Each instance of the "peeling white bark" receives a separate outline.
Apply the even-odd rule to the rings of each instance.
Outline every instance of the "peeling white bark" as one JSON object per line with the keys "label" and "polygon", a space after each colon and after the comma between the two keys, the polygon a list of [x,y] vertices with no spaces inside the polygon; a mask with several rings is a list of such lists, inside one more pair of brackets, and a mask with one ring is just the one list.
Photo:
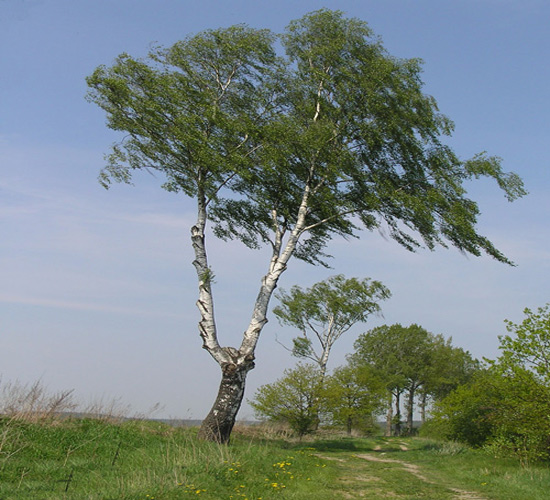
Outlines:
{"label": "peeling white bark", "polygon": [[273,254],[270,263],[269,270],[262,280],[260,290],[256,299],[251,320],[247,329],[244,333],[242,342],[239,351],[242,356],[253,356],[261,331],[267,322],[267,314],[269,303],[280,277],[287,267],[288,262],[293,255],[300,237],[304,233],[308,204],[310,189],[306,186],[298,214],[297,222],[290,234],[283,249],[282,233],[278,228],[275,230],[276,234],[275,242],[273,246]]}
{"label": "peeling white bark", "polygon": [[199,197],[197,222],[192,229],[192,243],[195,255],[194,265],[196,269],[199,283],[199,298],[197,304],[201,317],[199,324],[199,332],[203,341],[203,348],[207,350],[220,366],[222,371],[222,379],[217,398],[210,412],[202,424],[199,436],[206,439],[224,443],[228,441],[235,419],[244,395],[246,375],[254,366],[255,351],[261,332],[267,321],[267,314],[269,303],[280,277],[287,267],[288,262],[294,253],[299,239],[304,232],[310,189],[305,187],[296,223],[284,243],[284,232],[277,224],[276,214],[274,214],[274,232],[273,251],[268,270],[261,283],[248,327],[244,333],[241,345],[238,350],[230,347],[220,347],[215,321],[211,283],[211,273],[208,264],[205,242],[205,231],[207,218],[205,201]]}

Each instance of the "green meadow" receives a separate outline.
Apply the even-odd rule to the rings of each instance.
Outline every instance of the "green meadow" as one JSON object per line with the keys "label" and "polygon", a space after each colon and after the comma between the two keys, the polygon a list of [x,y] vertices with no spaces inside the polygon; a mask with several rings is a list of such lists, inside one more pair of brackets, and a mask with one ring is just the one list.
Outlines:
{"label": "green meadow", "polygon": [[53,418],[37,422],[5,416],[0,421],[0,500],[103,499],[149,500],[198,498],[215,500],[226,499],[266,500],[271,499],[300,499],[331,500],[343,498],[460,499],[547,499],[550,485],[550,471],[546,465],[521,467],[516,460],[496,458],[480,450],[473,450],[461,445],[417,438],[349,438],[327,434],[301,441],[276,433],[268,427],[243,427],[235,429],[230,445],[221,445],[197,440],[195,428],[174,427],[154,421],[138,420],[116,421],[83,418],[65,419]]}

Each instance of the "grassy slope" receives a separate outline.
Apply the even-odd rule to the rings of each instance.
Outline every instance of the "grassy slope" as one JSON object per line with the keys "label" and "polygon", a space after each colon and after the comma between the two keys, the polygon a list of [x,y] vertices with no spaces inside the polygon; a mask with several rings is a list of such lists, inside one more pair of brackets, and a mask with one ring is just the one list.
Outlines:
{"label": "grassy slope", "polygon": [[133,421],[115,425],[95,420],[77,420],[38,424],[4,419],[0,424],[0,499],[116,499],[141,500],[190,498],[231,499],[311,498],[312,491],[319,500],[334,498],[326,493],[326,485],[334,481],[334,475],[326,472],[321,460],[306,450],[290,449],[282,444],[255,442],[237,437],[229,447],[197,441],[194,429],[174,428],[155,422]]}
{"label": "grassy slope", "polygon": [[[137,421],[115,424],[94,420],[73,420],[40,424],[4,419],[0,421],[0,500],[95,499],[159,500],[193,498],[216,499],[301,499],[332,500],[342,498],[424,498],[437,499],[458,498],[457,489],[479,495],[461,498],[510,499],[547,499],[550,476],[547,468],[520,469],[514,462],[494,459],[486,455],[450,445],[441,445],[424,440],[344,439],[291,443],[280,440],[268,440],[236,434],[230,447],[196,441],[194,429],[173,428],[160,423]],[[404,463],[416,464],[416,469],[408,468]]]}

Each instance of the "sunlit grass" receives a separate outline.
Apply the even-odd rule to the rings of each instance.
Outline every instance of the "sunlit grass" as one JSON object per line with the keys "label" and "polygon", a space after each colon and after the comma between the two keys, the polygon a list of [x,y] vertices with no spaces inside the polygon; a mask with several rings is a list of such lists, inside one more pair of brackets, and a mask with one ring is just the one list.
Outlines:
{"label": "sunlit grass", "polygon": [[514,500],[518,499],[541,500],[547,498],[550,472],[545,464],[523,469],[516,461],[496,458],[480,450],[472,450],[460,444],[415,438],[373,438],[367,439],[334,437],[301,442],[277,431],[260,428],[237,430],[228,446],[197,440],[196,429],[170,427],[159,422],[134,420],[116,422],[93,419],[45,419],[29,421],[20,418],[2,417],[0,421],[0,500],[102,499],[159,500],[198,498],[216,500],[224,499],[269,500],[273,499],[318,500],[333,500],[337,498],[431,498],[441,500],[456,498],[459,491],[471,493],[486,499]]}
{"label": "sunlit grass", "polygon": [[46,499],[75,498],[98,499],[117,498],[146,500],[197,497],[208,499],[233,498],[259,499],[284,498],[308,498],[308,493],[318,491],[318,499],[331,498],[325,490],[332,477],[324,471],[320,459],[310,452],[268,442],[254,442],[236,435],[229,447],[197,440],[195,429],[174,428],[156,422],[136,421],[113,423],[88,419],[79,419],[36,423],[4,418],[0,422],[0,434],[3,438],[3,445],[0,451],[0,499]]}
{"label": "sunlit grass", "polygon": [[488,499],[511,500],[525,499],[534,500],[547,500],[550,483],[550,467],[543,463],[524,468],[516,459],[495,458],[483,450],[474,450],[462,444],[416,438],[378,438],[373,439],[333,440],[319,442],[311,444],[322,456],[332,460],[333,466],[339,469],[338,475],[342,484],[342,489],[353,498],[367,498],[374,500],[391,497],[406,498],[431,498],[439,500],[456,498],[460,495]]}

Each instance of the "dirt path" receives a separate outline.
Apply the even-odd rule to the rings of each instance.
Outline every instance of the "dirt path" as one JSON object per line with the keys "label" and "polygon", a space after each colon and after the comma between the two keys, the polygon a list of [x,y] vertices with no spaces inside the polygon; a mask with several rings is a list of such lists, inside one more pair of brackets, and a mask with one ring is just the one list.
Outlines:
{"label": "dirt path", "polygon": [[[355,457],[369,461],[396,464],[422,481],[429,484],[437,484],[437,483],[427,478],[421,471],[420,466],[402,461],[388,458],[384,458],[374,454],[356,454]],[[448,488],[456,495],[455,500],[486,500],[485,498],[480,496],[476,493],[463,490],[456,488]],[[407,446],[400,444],[400,449],[404,451],[408,450]]]}
{"label": "dirt path", "polygon": [[[398,467],[411,474],[420,481],[430,485],[442,486],[453,493],[453,500],[487,500],[477,493],[447,486],[430,479],[426,476],[418,465],[395,459],[384,457],[381,446],[377,446],[372,453],[363,453],[350,455],[353,457],[372,462],[391,464]],[[322,455],[316,455],[325,460],[337,461],[342,464],[347,462],[346,458],[342,456],[338,457]],[[380,479],[375,476],[369,476],[361,474],[360,476],[356,476],[352,480],[359,481],[377,481]],[[405,444],[399,443],[399,447],[403,452],[409,449]],[[344,494],[344,498],[356,498],[348,494]],[[352,478],[344,478],[344,482],[349,482]],[[358,498],[364,498],[361,494]]]}

